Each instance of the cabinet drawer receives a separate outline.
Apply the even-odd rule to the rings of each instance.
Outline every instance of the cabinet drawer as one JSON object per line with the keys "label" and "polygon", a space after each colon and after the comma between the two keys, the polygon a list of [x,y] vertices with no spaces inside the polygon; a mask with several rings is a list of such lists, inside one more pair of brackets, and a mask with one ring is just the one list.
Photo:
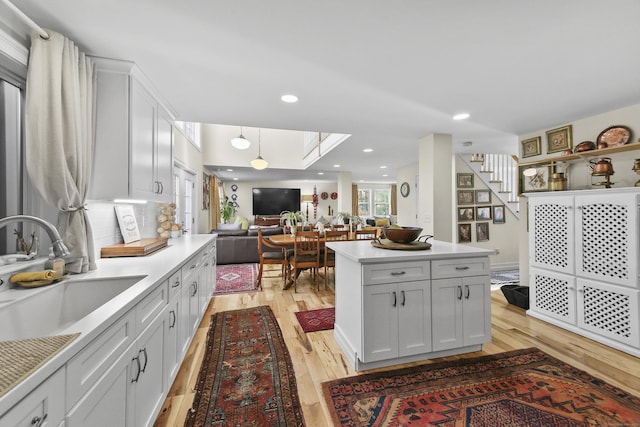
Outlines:
{"label": "cabinet drawer", "polygon": [[490,274],[490,266],[488,257],[480,257],[478,258],[466,258],[450,260],[436,260],[432,261],[432,279],[449,278],[485,275]]}
{"label": "cabinet drawer", "polygon": [[170,300],[176,295],[180,292],[181,288],[182,281],[182,277],[181,270],[178,270],[171,275],[169,279],[169,300]]}
{"label": "cabinet drawer", "polygon": [[182,267],[181,272],[183,282],[187,284],[187,285],[193,281],[193,276],[198,270],[199,265],[202,263],[202,254],[200,253],[189,259]]}
{"label": "cabinet drawer", "polygon": [[63,391],[65,387],[64,368],[61,368],[33,391],[20,401],[16,406],[0,417],[0,426],[23,427],[33,427],[41,424],[46,425],[57,426],[64,420],[64,395]]}
{"label": "cabinet drawer", "polygon": [[159,285],[141,301],[137,304],[135,309],[136,313],[136,334],[140,334],[161,312],[165,308],[169,301],[168,297],[169,281],[167,279]]}
{"label": "cabinet drawer", "polygon": [[429,261],[409,261],[411,262],[386,263],[372,264],[363,266],[363,271],[364,285],[403,282],[429,279],[430,275],[430,266]]}
{"label": "cabinet drawer", "polygon": [[71,408],[98,380],[134,341],[136,335],[134,326],[135,314],[134,310],[131,310],[95,339],[67,363],[67,408]]}

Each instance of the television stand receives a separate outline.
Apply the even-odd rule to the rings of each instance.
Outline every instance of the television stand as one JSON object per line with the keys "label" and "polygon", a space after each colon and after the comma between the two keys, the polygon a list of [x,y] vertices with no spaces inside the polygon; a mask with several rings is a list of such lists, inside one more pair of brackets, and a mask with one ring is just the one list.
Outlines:
{"label": "television stand", "polygon": [[254,218],[254,224],[260,226],[266,226],[279,225],[280,223],[280,217],[279,215],[275,216],[265,215],[255,215]]}

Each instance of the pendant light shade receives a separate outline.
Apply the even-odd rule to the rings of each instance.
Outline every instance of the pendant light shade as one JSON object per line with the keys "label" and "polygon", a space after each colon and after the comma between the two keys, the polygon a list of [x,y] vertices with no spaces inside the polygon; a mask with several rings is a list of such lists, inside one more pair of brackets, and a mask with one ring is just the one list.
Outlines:
{"label": "pendant light shade", "polygon": [[242,130],[242,126],[241,128],[241,132],[239,136],[232,139],[231,143],[233,147],[240,150],[244,150],[250,147],[251,144],[249,140],[246,139],[243,135]]}
{"label": "pendant light shade", "polygon": [[258,157],[250,162],[251,166],[255,169],[257,170],[261,170],[267,168],[268,164],[268,162],[261,157],[260,152],[260,146],[261,148],[260,139],[260,129],[258,130],[259,134],[259,139],[258,146],[259,150]]}

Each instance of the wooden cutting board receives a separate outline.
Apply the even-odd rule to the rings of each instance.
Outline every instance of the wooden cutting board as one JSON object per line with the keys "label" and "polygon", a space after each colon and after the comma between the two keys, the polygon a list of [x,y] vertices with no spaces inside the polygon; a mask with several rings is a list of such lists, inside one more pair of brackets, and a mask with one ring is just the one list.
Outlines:
{"label": "wooden cutting board", "polygon": [[144,238],[134,242],[117,244],[101,248],[101,258],[116,257],[145,256],[163,248],[168,246],[168,238],[159,237],[157,238]]}
{"label": "wooden cutting board", "polygon": [[372,246],[379,248],[385,249],[398,250],[426,250],[431,248],[431,243],[420,241],[415,241],[408,243],[399,243],[386,239],[381,239],[379,240],[372,240],[371,242]]}

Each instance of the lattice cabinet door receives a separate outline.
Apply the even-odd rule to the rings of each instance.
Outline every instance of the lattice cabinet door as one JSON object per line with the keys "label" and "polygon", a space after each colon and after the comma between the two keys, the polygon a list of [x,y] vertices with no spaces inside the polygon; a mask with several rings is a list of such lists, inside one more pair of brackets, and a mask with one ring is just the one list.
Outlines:
{"label": "lattice cabinet door", "polygon": [[584,329],[640,349],[639,313],[640,291],[622,287],[593,281],[585,279],[578,279],[577,283],[578,299],[578,326]]}
{"label": "lattice cabinet door", "polygon": [[626,193],[628,194],[604,194],[576,196],[576,274],[583,277],[592,278],[623,286],[638,288],[638,232],[638,194]]}
{"label": "lattice cabinet door", "polygon": [[575,277],[564,274],[532,267],[530,270],[529,286],[534,291],[530,293],[530,310],[537,312],[562,321],[575,325],[576,323],[576,292]]}
{"label": "lattice cabinet door", "polygon": [[553,270],[569,274],[574,274],[575,266],[575,249],[573,196],[554,196],[550,197],[533,198],[529,199],[529,249],[530,265]]}

